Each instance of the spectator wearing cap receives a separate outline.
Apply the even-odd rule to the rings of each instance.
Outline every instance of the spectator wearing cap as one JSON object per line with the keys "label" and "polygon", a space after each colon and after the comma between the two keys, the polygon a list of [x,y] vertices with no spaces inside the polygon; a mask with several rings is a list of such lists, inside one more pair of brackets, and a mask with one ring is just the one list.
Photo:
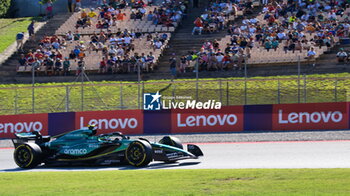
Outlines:
{"label": "spectator wearing cap", "polygon": [[62,62],[60,58],[57,58],[54,66],[54,75],[62,75],[62,73],[63,67]]}

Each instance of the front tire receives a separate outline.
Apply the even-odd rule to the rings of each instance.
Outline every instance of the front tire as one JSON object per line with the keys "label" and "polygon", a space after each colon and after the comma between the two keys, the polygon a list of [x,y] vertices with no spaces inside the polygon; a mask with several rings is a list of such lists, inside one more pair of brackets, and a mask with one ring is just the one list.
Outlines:
{"label": "front tire", "polygon": [[152,147],[148,142],[140,140],[136,140],[130,144],[125,153],[126,153],[126,158],[129,164],[134,166],[139,167],[147,166],[152,160]]}
{"label": "front tire", "polygon": [[20,167],[26,169],[34,168],[39,164],[41,163],[41,157],[42,153],[41,149],[37,144],[31,143],[24,143],[26,144],[22,144],[17,147],[14,152],[14,159],[16,164]]}

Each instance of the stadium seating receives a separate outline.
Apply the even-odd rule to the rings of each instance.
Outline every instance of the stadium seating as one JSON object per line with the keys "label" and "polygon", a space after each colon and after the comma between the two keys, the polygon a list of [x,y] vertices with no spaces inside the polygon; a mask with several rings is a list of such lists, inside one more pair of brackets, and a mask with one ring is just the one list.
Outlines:
{"label": "stadium seating", "polygon": [[[117,21],[115,26],[113,26],[107,29],[111,30],[113,34],[114,33],[118,32],[118,28],[120,30],[136,31],[138,28],[142,33],[153,32],[174,32],[176,27],[178,26],[178,23],[176,22],[173,23],[174,27],[168,27],[160,25],[156,25],[152,24],[152,21],[147,21],[147,17],[143,17],[143,19],[130,19],[130,15],[133,9],[129,7],[120,11],[126,15],[124,21]],[[65,35],[69,31],[75,32],[76,28],[75,28],[77,20],[80,18],[82,10],[81,12],[74,13],[56,32],[57,35]],[[92,34],[96,32],[99,32],[104,29],[99,29],[95,26],[99,20],[97,16],[90,19],[93,25],[89,27],[82,28],[82,27],[77,28],[81,34]],[[159,6],[149,6],[146,10],[154,10],[155,8],[159,8]],[[92,9],[85,9],[85,12],[89,13]]]}

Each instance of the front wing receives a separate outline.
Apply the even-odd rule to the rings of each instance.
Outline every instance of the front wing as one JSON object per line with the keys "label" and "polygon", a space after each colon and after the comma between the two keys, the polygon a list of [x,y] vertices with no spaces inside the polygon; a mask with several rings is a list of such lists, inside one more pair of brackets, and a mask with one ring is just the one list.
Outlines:
{"label": "front wing", "polygon": [[199,156],[203,156],[203,154],[199,147],[195,145],[189,144],[187,146],[188,151],[178,148],[162,144],[154,143],[152,145],[151,143],[153,150],[153,157],[154,161],[160,161],[171,162],[179,160],[188,159],[198,159]]}

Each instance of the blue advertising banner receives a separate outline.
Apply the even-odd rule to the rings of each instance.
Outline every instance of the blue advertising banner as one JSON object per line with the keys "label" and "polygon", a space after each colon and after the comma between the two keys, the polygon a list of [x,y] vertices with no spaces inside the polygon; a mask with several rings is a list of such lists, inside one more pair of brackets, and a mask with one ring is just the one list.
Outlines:
{"label": "blue advertising banner", "polygon": [[48,116],[48,131],[49,135],[53,136],[58,135],[65,132],[71,131],[75,129],[75,112],[68,112],[66,113],[49,113]]}
{"label": "blue advertising banner", "polygon": [[272,105],[248,105],[244,106],[244,130],[247,131],[253,131],[268,130],[272,130]]}
{"label": "blue advertising banner", "polygon": [[171,129],[171,110],[144,110],[144,134],[169,134]]}

